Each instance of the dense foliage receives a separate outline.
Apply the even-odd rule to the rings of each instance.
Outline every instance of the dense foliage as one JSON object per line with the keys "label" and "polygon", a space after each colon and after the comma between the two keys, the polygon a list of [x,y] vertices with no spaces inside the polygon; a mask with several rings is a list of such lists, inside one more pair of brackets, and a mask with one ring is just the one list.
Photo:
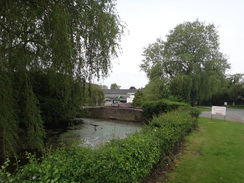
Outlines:
{"label": "dense foliage", "polygon": [[[110,67],[110,59],[117,56],[117,49],[119,46],[120,37],[123,32],[123,26],[120,21],[119,17],[115,8],[115,4],[113,0],[103,0],[99,1],[91,0],[63,0],[59,1],[53,0],[45,1],[47,0],[2,0],[0,3],[0,86],[1,90],[0,95],[0,125],[1,149],[6,156],[16,152],[16,148],[19,143],[19,133],[21,130],[26,138],[24,142],[32,149],[42,149],[45,133],[43,127],[43,120],[48,122],[56,119],[69,117],[73,115],[74,109],[78,104],[74,95],[77,89],[77,83],[83,84],[91,81],[94,77],[98,78],[106,76]],[[63,116],[57,115],[63,112]],[[37,91],[40,89],[45,92]]]}
{"label": "dense foliage", "polygon": [[38,100],[38,104],[44,125],[47,128],[51,127],[60,126],[65,122],[70,119],[74,118],[74,117],[79,109],[83,99],[83,94],[82,85],[71,77],[67,83],[69,83],[70,93],[69,97],[65,96],[66,85],[61,82],[67,79],[65,75],[61,74],[57,74],[57,82],[54,88],[52,85],[50,77],[48,75],[41,72],[33,72],[28,74],[30,75],[32,86],[33,93],[34,93]]}
{"label": "dense foliage", "polygon": [[184,103],[180,102],[174,102],[166,100],[160,100],[156,101],[146,101],[142,103],[142,106],[144,117],[146,121],[150,121],[154,116],[158,116],[163,113],[169,112],[170,111],[175,110],[181,107],[189,107],[189,104]]}
{"label": "dense foliage", "polygon": [[12,175],[5,172],[4,166],[0,172],[0,178],[2,182],[72,182],[89,182],[110,183],[118,182],[122,183],[135,182],[142,182],[149,174],[152,169],[162,157],[169,155],[186,135],[196,127],[197,118],[191,116],[188,110],[180,110],[161,115],[152,119],[149,125],[144,127],[141,132],[139,132],[125,139],[108,142],[103,146],[96,150],[93,150],[85,148],[80,148],[62,149],[43,158],[41,162],[31,158],[30,164],[27,165],[20,169],[16,175]]}
{"label": "dense foliage", "polygon": [[61,82],[65,80],[66,76],[62,74],[57,74],[57,83],[55,87],[52,87],[50,80],[51,80],[49,76],[40,72],[35,72],[30,74],[32,79],[33,87],[33,91],[38,100],[39,104],[40,111],[45,128],[56,127],[62,127],[62,125],[67,125],[68,120],[72,119],[76,117],[79,112],[80,114],[81,105],[85,106],[86,105],[91,106],[102,105],[104,102],[104,94],[102,90],[99,86],[92,84],[81,82],[72,78],[70,78],[68,82],[70,89],[70,93],[69,97],[65,97],[64,92],[65,94],[66,86]]}
{"label": "dense foliage", "polygon": [[98,85],[92,84],[88,84],[90,85],[86,86],[84,92],[85,92],[83,96],[84,96],[84,100],[83,104],[86,106],[99,106],[103,105],[105,101],[104,100],[105,97],[104,94],[103,90]]}
{"label": "dense foliage", "polygon": [[134,107],[141,107],[141,106],[143,102],[143,93],[142,89],[140,89],[136,91],[135,96],[133,100],[132,105]]}
{"label": "dense foliage", "polygon": [[204,100],[202,104],[205,105],[223,105],[226,101],[228,105],[243,105],[244,103],[244,74],[236,73],[238,74],[228,75],[227,76],[225,81],[226,83],[226,87],[225,87],[220,91],[215,94],[210,100]]}
{"label": "dense foliage", "polygon": [[228,94],[230,102],[232,102],[232,104],[244,104],[244,74],[235,74],[228,77],[229,82],[229,86],[227,91],[226,91]]}
{"label": "dense foliage", "polygon": [[169,81],[171,81],[167,78],[163,78],[155,77],[154,78],[150,80],[148,84],[146,86],[144,92],[144,97],[143,97],[145,101],[155,101],[163,99],[169,99],[170,97],[172,98],[170,93],[169,86]]}
{"label": "dense foliage", "polygon": [[206,24],[198,20],[191,22],[186,22],[178,25],[166,35],[167,40],[165,41],[159,39],[154,43],[145,48],[143,54],[145,58],[140,68],[145,71],[150,81],[149,83],[151,91],[160,97],[165,97],[170,98],[170,94],[179,101],[189,102],[193,105],[202,101],[209,99],[227,85],[225,81],[226,78],[225,73],[229,66],[226,57],[220,52],[219,37],[216,28],[213,24]]}

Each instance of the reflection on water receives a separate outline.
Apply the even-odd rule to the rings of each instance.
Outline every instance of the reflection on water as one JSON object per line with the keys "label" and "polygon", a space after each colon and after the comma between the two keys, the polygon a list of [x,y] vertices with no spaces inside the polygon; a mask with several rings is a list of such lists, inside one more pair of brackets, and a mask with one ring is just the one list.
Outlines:
{"label": "reflection on water", "polygon": [[142,124],[133,122],[129,122],[114,120],[93,119],[91,118],[80,118],[81,123],[77,125],[73,126],[71,126],[64,132],[55,137],[57,142],[77,144],[80,146],[89,146],[93,148],[96,146],[101,145],[112,139],[121,139],[126,137],[136,132],[141,130],[142,126]]}

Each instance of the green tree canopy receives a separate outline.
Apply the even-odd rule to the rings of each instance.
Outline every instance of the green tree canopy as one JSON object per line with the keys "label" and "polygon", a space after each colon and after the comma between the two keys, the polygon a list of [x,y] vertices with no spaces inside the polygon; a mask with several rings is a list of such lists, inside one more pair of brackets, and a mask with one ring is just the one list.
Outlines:
{"label": "green tree canopy", "polygon": [[190,100],[190,96],[192,85],[192,80],[189,76],[185,75],[179,75],[175,77],[171,80],[170,91],[171,89],[171,94],[176,97],[179,101],[188,102],[189,104]]}
{"label": "green tree canopy", "polygon": [[135,94],[135,96],[132,102],[133,107],[141,107],[141,106],[143,102],[143,94],[142,89],[138,89]]}
{"label": "green tree canopy", "polygon": [[148,101],[156,101],[162,99],[169,98],[170,95],[169,90],[169,82],[168,78],[159,78],[154,77],[156,78],[151,79],[147,85],[146,85],[143,98]]}
{"label": "green tree canopy", "polygon": [[233,104],[244,104],[244,83],[242,83],[238,84],[232,85],[228,91],[228,93],[230,97],[231,101],[232,99]]}
{"label": "green tree canopy", "polygon": [[[156,43],[151,44],[146,48],[144,50],[143,54],[145,58],[140,66],[142,70],[146,72],[149,79],[152,79],[156,73],[158,78],[168,78],[172,80],[171,91],[174,93],[180,94],[178,85],[176,84],[180,80],[179,75],[187,79],[191,88],[186,90],[182,94],[182,96],[186,101],[190,95],[191,104],[194,105],[196,101],[201,101],[205,99],[209,99],[212,95],[221,89],[225,79],[225,72],[229,67],[226,57],[220,52],[219,41],[219,37],[216,28],[213,24],[206,24],[197,20],[193,22],[187,22],[178,25],[172,30],[169,33],[166,37],[166,41],[162,41],[161,39],[157,39]],[[178,78],[177,82],[174,78]],[[153,71],[157,68],[156,72]],[[189,93],[185,92],[189,91]]]}
{"label": "green tree canopy", "polygon": [[[99,78],[106,76],[111,65],[110,59],[117,56],[117,50],[119,47],[120,38],[124,28],[117,13],[114,0],[62,0],[58,1],[54,0],[1,0],[0,5],[0,85],[1,91],[0,97],[1,101],[0,106],[0,133],[3,138],[1,145],[5,155],[9,152],[14,152],[18,138],[18,126],[24,126],[27,130],[25,134],[27,138],[28,146],[34,149],[41,149],[44,135],[43,124],[40,109],[38,96],[33,90],[34,82],[33,73],[37,72],[47,75],[48,79],[47,86],[50,86],[50,96],[65,103],[72,102],[73,90],[72,80],[79,82],[90,82],[93,77]],[[55,92],[59,94],[57,99]]]}
{"label": "green tree canopy", "polygon": [[116,89],[120,89],[121,86],[117,85],[116,83],[112,83],[110,87],[110,89],[113,89],[111,90]]}
{"label": "green tree canopy", "polygon": [[234,103],[232,104],[244,104],[244,74],[243,74],[237,73],[239,74],[234,74],[229,76],[228,78],[229,82],[228,94],[230,99],[232,100],[230,101]]}

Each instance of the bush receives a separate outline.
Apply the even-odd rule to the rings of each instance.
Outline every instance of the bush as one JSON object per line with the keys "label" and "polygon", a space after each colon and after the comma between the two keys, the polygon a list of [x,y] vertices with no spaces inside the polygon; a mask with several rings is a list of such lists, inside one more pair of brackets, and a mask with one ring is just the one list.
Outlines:
{"label": "bush", "polygon": [[178,109],[180,107],[189,107],[189,104],[178,102],[174,102],[166,100],[161,100],[157,101],[147,101],[142,104],[142,108],[144,113],[144,117],[146,121],[150,121],[153,117],[154,116],[158,116],[162,113],[163,113]]}
{"label": "bush", "polygon": [[171,112],[153,118],[149,125],[145,126],[140,132],[121,140],[115,140],[108,142],[103,146],[96,150],[92,150],[87,148],[80,148],[62,149],[43,158],[41,162],[35,161],[31,158],[30,164],[25,166],[15,175],[11,175],[4,173],[4,170],[0,171],[0,180],[7,182],[79,182],[88,183],[92,182],[105,183],[114,183],[143,182],[155,165],[159,162],[160,158],[169,155],[176,146],[196,125],[196,118],[191,116],[189,110],[183,109]]}
{"label": "bush", "polygon": [[192,117],[198,118],[199,117],[201,113],[199,109],[195,107],[191,107],[187,109],[189,110]]}

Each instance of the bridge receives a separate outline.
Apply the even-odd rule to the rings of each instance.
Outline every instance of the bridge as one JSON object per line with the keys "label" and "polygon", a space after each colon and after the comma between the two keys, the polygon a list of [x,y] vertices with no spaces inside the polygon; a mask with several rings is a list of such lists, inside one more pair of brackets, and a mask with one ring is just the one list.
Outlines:
{"label": "bridge", "polygon": [[143,110],[141,109],[124,107],[114,106],[98,106],[94,107],[86,107],[87,111],[85,117],[93,118],[108,119],[120,120],[125,121],[129,121],[142,122],[144,121],[143,114]]}

